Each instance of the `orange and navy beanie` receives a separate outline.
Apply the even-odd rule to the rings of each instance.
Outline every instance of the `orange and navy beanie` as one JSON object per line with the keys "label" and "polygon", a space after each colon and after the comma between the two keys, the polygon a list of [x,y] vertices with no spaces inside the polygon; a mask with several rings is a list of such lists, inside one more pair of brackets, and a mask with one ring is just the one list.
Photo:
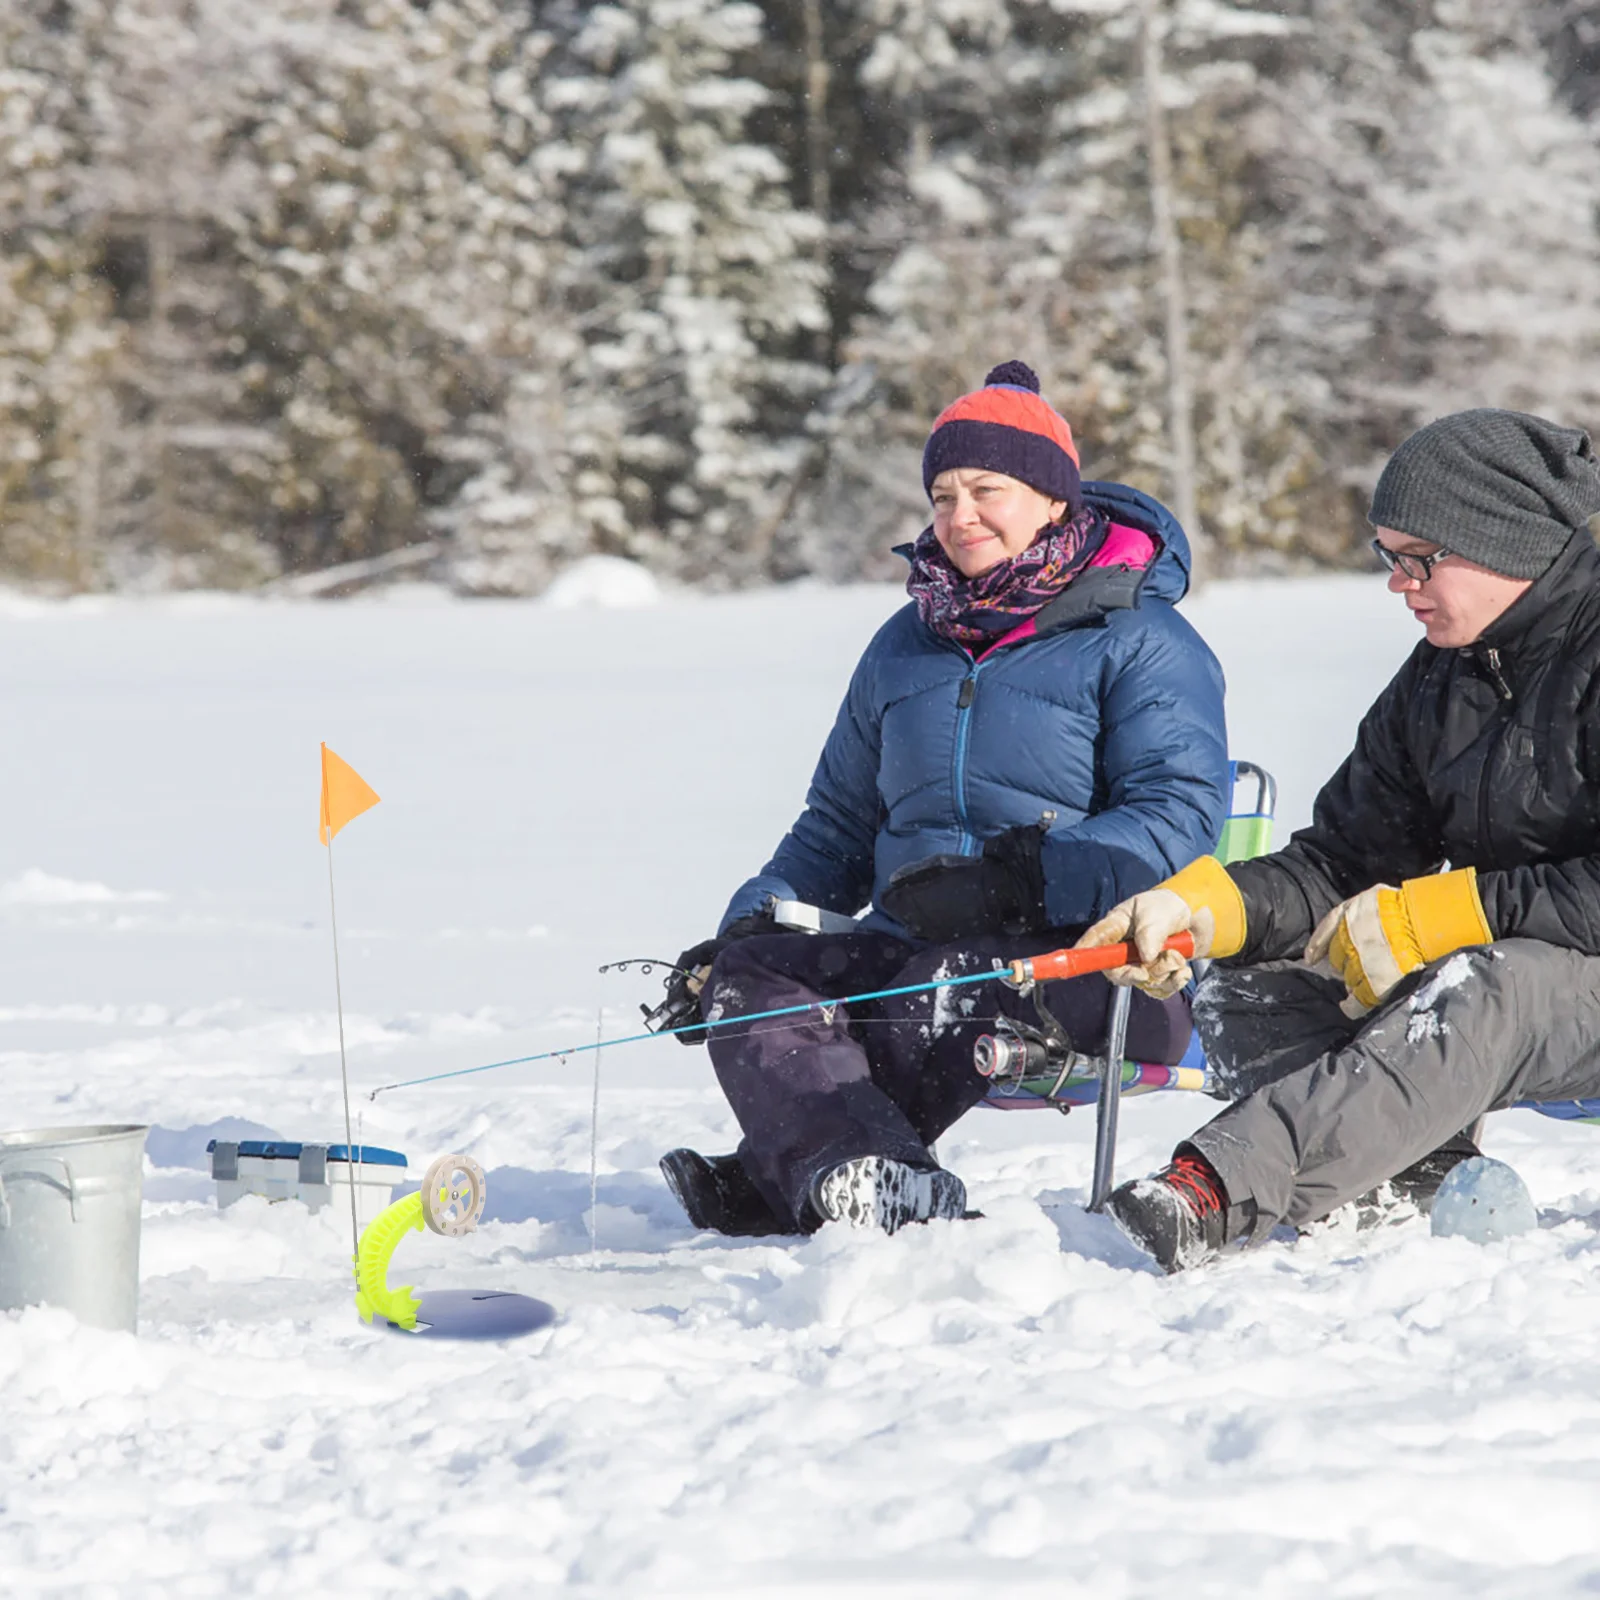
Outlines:
{"label": "orange and navy beanie", "polygon": [[982,389],[967,394],[948,406],[938,417],[926,443],[923,460],[924,488],[931,495],[932,482],[941,472],[954,468],[982,468],[1012,476],[1055,500],[1064,500],[1075,515],[1082,507],[1079,460],[1068,423],[1040,396],[1040,382],[1034,371],[1021,361],[1007,361],[989,371]]}

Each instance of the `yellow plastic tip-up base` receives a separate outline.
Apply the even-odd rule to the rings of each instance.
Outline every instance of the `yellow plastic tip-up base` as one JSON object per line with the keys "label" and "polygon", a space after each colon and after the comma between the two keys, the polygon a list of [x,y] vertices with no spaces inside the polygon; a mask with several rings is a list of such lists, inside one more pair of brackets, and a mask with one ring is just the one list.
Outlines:
{"label": "yellow plastic tip-up base", "polygon": [[486,1199],[486,1181],[481,1167],[472,1158],[450,1154],[436,1159],[425,1172],[420,1191],[391,1204],[362,1231],[353,1269],[358,1285],[356,1300],[359,1316],[370,1325],[376,1315],[407,1331],[416,1329],[420,1305],[409,1285],[389,1289],[386,1276],[394,1251],[406,1233],[424,1228],[449,1237],[473,1231],[481,1217]]}
{"label": "yellow plastic tip-up base", "polygon": [[390,1289],[387,1284],[388,1266],[395,1250],[406,1233],[424,1229],[422,1196],[416,1192],[388,1206],[361,1234],[354,1269],[358,1287],[356,1302],[361,1319],[370,1325],[376,1315],[404,1329],[410,1330],[416,1327],[419,1304],[409,1285]]}

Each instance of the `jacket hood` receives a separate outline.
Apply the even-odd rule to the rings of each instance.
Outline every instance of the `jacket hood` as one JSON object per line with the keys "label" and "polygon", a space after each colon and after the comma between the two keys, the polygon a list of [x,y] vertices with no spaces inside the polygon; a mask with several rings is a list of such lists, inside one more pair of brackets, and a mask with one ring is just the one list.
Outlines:
{"label": "jacket hood", "polygon": [[1188,592],[1192,562],[1190,544],[1179,522],[1167,508],[1147,494],[1124,484],[1090,480],[1083,483],[1085,501],[1104,513],[1111,521],[1139,529],[1155,539],[1159,549],[1144,578],[1142,593],[1175,605]]}

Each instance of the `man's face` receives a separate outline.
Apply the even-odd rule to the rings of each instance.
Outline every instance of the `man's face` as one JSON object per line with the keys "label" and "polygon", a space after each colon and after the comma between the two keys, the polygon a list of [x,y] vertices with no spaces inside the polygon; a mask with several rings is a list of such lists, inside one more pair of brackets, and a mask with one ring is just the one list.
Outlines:
{"label": "man's face", "polygon": [[1529,588],[1532,581],[1501,575],[1427,540],[1386,528],[1377,528],[1378,542],[1399,556],[1436,557],[1426,578],[1410,576],[1399,565],[1389,575],[1388,590],[1403,597],[1408,608],[1423,626],[1428,643],[1440,648],[1459,648],[1471,644]]}

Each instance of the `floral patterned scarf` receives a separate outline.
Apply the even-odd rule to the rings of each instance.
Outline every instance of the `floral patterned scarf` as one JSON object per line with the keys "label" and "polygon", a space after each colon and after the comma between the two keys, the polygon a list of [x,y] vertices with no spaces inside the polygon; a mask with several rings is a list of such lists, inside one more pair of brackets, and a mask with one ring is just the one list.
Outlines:
{"label": "floral patterned scarf", "polygon": [[925,624],[936,634],[969,649],[984,647],[1030,618],[1058,595],[1088,565],[1106,538],[1107,518],[1088,505],[1068,521],[1044,527],[1026,549],[973,578],[962,575],[942,550],[930,525],[912,545],[900,547],[912,565],[906,588]]}

